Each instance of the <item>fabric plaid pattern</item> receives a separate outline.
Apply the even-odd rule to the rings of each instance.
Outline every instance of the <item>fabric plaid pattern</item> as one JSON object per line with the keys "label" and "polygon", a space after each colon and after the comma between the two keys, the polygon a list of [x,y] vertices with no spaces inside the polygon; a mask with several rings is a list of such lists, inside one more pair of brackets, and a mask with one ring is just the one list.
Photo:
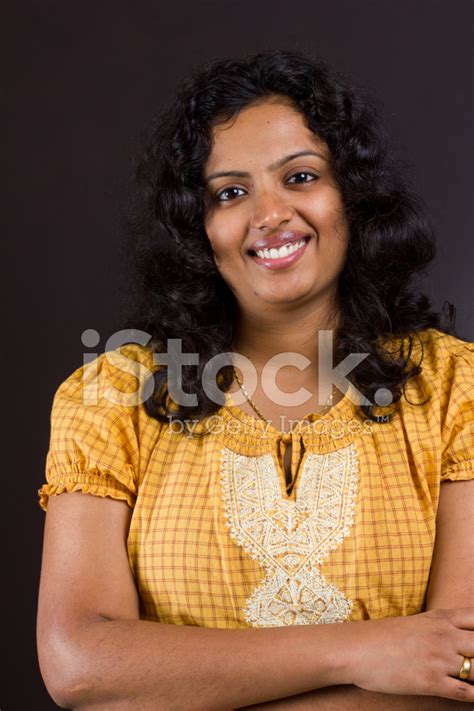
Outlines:
{"label": "fabric plaid pattern", "polygon": [[[130,564],[141,601],[141,618],[163,622],[226,628],[364,619],[417,613],[423,610],[435,537],[436,515],[441,481],[474,478],[474,345],[430,328],[422,332],[423,347],[422,374],[408,382],[393,420],[386,424],[366,423],[347,396],[324,415],[308,415],[310,428],[283,434],[236,408],[229,393],[224,407],[214,416],[194,425],[194,432],[205,436],[190,437],[176,428],[149,418],[136,396],[154,366],[148,348],[132,344],[98,356],[93,362],[76,370],[57,388],[52,407],[50,445],[46,462],[46,482],[39,491],[40,504],[45,511],[49,496],[73,490],[126,501],[133,511],[127,545]],[[303,458],[291,461],[296,482],[290,496],[286,492],[282,456],[289,441]],[[412,358],[418,364],[421,351],[416,346]],[[325,537],[325,526],[331,529],[330,545]]]}

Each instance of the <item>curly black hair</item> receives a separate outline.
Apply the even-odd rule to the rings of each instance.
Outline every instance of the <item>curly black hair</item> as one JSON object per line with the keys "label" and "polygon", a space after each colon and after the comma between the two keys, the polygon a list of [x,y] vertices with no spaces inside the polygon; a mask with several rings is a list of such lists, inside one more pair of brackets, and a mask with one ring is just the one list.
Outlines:
{"label": "curly black hair", "polygon": [[[149,415],[160,421],[201,419],[216,412],[220,406],[206,395],[201,382],[202,370],[210,358],[232,350],[236,312],[235,297],[218,272],[203,223],[210,196],[203,179],[203,168],[211,151],[211,130],[214,122],[232,118],[245,107],[272,97],[286,97],[303,116],[316,136],[325,141],[331,152],[333,173],[340,189],[349,227],[349,241],[346,262],[339,279],[337,302],[341,314],[334,344],[335,363],[354,352],[370,353],[347,377],[372,404],[359,406],[365,417],[379,422],[374,413],[374,395],[379,388],[389,389],[396,404],[408,379],[421,373],[421,363],[411,363],[413,340],[421,330],[431,327],[454,335],[455,307],[447,301],[448,321],[443,327],[440,313],[433,310],[430,298],[420,291],[419,277],[435,256],[434,233],[423,201],[411,190],[403,163],[392,155],[376,98],[364,88],[355,86],[321,59],[297,50],[266,50],[245,58],[218,60],[200,65],[182,80],[174,100],[158,112],[140,138],[122,216],[126,234],[129,282],[125,303],[124,328],[139,329],[151,335],[148,346],[156,353],[165,351],[168,338],[182,339],[182,351],[199,353],[199,365],[183,367],[183,391],[197,394],[197,407],[178,406],[169,398],[166,368],[159,367],[154,374],[155,390],[144,405]],[[226,393],[233,380],[232,367],[221,369],[219,386]],[[394,353],[383,348],[384,337],[401,337],[400,348]]]}

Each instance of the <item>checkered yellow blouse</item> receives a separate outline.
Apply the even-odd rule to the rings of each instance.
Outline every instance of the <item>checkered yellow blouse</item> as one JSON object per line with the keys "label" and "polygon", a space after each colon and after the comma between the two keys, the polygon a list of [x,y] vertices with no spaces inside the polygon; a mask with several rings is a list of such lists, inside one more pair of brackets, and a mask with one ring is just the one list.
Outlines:
{"label": "checkered yellow blouse", "polygon": [[[308,415],[304,426],[285,434],[242,412],[227,393],[225,407],[194,426],[195,437],[148,417],[136,393],[153,368],[152,353],[136,343],[104,354],[72,373],[59,387],[53,401],[50,444],[46,465],[46,484],[39,490],[41,506],[46,509],[49,496],[72,490],[124,500],[133,510],[128,540],[128,556],[140,598],[141,618],[168,623],[227,628],[323,623],[413,614],[423,610],[435,537],[435,522],[441,480],[474,478],[474,345],[431,328],[420,333],[425,345],[421,375],[409,381],[393,421],[381,425],[363,419],[348,394],[324,415]],[[284,451],[292,441],[292,470],[297,479],[291,494],[287,494],[283,465]],[[419,351],[415,346],[414,362],[419,363]]]}

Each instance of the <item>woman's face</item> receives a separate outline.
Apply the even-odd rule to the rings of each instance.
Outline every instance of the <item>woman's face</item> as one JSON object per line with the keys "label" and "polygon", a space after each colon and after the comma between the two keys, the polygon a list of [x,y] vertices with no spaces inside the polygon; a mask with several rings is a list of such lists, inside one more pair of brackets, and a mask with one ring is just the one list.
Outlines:
{"label": "woman's face", "polygon": [[[231,120],[214,126],[212,151],[204,168],[204,176],[212,201],[205,218],[205,228],[213,250],[216,266],[244,311],[255,312],[270,305],[330,301],[337,291],[337,279],[344,265],[348,241],[348,230],[340,192],[333,177],[328,146],[307,128],[304,117],[283,99],[272,98],[260,104],[247,107]],[[290,156],[301,152],[306,154],[295,157]],[[214,172],[226,174],[213,177]]]}

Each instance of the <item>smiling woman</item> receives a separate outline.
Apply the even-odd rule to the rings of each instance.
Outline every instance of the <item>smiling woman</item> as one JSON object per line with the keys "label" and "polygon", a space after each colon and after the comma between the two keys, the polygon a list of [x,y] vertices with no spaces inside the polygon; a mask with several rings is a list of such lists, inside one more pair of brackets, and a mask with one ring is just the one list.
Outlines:
{"label": "smiling woman", "polygon": [[414,279],[433,260],[434,245],[428,218],[389,153],[373,101],[321,61],[295,51],[269,51],[247,58],[212,62],[186,77],[171,104],[157,115],[142,139],[124,222],[129,234],[131,286],[125,327],[138,336],[71,374],[60,386],[54,398],[45,484],[38,493],[47,515],[38,618],[38,649],[43,676],[52,696],[64,707],[91,709],[192,709],[207,711],[253,707],[281,709],[411,709],[454,708],[474,699],[474,576],[471,563],[474,552],[474,345],[454,336],[453,307],[445,327]]}
{"label": "smiling woman", "polygon": [[[319,348],[311,335],[323,330],[333,330],[334,361],[341,362],[353,353],[369,354],[347,377],[364,397],[360,398],[361,414],[375,418],[374,407],[383,403],[379,392],[389,390],[392,403],[399,402],[405,384],[419,373],[421,364],[409,359],[418,334],[428,328],[454,333],[454,306],[449,305],[449,322],[443,324],[416,279],[434,258],[435,248],[430,223],[421,200],[414,194],[390,152],[374,100],[361,89],[357,90],[324,63],[297,52],[266,52],[251,60],[225,60],[204,66],[183,81],[175,101],[156,116],[143,138],[125,221],[130,237],[132,287],[128,295],[128,326],[150,333],[154,350],[165,350],[168,337],[181,338],[185,349],[200,355],[200,365],[183,368],[185,391],[197,393],[197,406],[169,408],[166,368],[155,373],[155,396],[145,404],[151,417],[181,419],[215,414],[220,404],[207,395],[202,376],[206,363],[218,354],[235,351],[248,356],[258,369],[273,355],[276,329],[279,352],[299,350],[315,363]],[[328,390],[314,370],[296,374],[292,369],[291,385],[297,380],[314,394],[312,405],[326,402],[316,394]],[[300,252],[276,258],[270,251],[305,239]],[[383,340],[395,336],[406,341],[408,349],[390,353]],[[234,367],[223,368],[221,386],[225,392],[235,386]],[[271,338],[264,353],[256,347]],[[289,369],[278,374],[281,386]],[[266,406],[265,392],[255,392]],[[281,332],[282,317],[286,323],[286,334]]]}
{"label": "smiling woman", "polygon": [[[295,303],[328,315],[336,306],[338,278],[345,264],[349,232],[340,191],[332,171],[329,149],[308,127],[303,115],[286,100],[276,96],[242,110],[236,118],[215,126],[213,132],[213,147],[206,169],[213,202],[206,215],[204,225],[213,250],[217,267],[245,314],[259,313],[265,305],[266,318],[273,316],[275,322],[294,309]],[[245,166],[245,170],[231,170],[234,165]]]}

